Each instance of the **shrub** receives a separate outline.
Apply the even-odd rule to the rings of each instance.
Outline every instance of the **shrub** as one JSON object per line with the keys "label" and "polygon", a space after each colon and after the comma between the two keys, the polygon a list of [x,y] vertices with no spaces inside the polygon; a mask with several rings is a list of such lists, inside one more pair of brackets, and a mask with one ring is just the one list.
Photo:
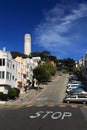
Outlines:
{"label": "shrub", "polygon": [[18,88],[14,88],[16,91],[16,97],[19,97],[20,91]]}
{"label": "shrub", "polygon": [[3,101],[7,101],[8,97],[8,95],[7,94],[3,94],[3,92],[0,92],[0,100]]}
{"label": "shrub", "polygon": [[10,88],[8,92],[8,95],[9,99],[14,99],[16,96],[16,89],[14,88]]}

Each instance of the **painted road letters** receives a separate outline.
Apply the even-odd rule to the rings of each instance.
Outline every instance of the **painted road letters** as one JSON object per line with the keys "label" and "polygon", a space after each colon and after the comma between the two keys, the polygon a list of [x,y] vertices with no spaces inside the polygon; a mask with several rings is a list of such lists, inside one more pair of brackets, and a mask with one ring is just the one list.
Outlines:
{"label": "painted road letters", "polygon": [[31,119],[33,119],[41,117],[43,119],[48,118],[46,117],[50,116],[50,118],[56,120],[54,119],[59,119],[64,120],[65,118],[69,118],[73,115],[72,114],[71,112],[60,112],[46,111],[39,111],[37,112],[33,115],[30,116]]}

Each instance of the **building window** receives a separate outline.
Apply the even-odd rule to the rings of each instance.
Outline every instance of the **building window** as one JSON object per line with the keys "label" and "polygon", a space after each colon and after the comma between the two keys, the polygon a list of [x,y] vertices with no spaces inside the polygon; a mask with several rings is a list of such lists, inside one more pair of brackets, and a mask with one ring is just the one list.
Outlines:
{"label": "building window", "polygon": [[3,59],[3,66],[5,66],[5,59]]}
{"label": "building window", "polygon": [[4,71],[2,71],[2,79],[4,79],[5,75]]}
{"label": "building window", "polygon": [[14,74],[12,77],[13,81],[14,79]]}
{"label": "building window", "polygon": [[0,59],[0,66],[2,66],[2,59]]}
{"label": "building window", "polygon": [[9,72],[6,73],[6,78],[7,80],[11,80],[11,73]]}
{"label": "building window", "polygon": [[7,67],[10,68],[12,67],[12,63],[8,58],[7,60]]}
{"label": "building window", "polygon": [[5,59],[3,58],[4,59],[0,59],[0,66],[5,66]]}
{"label": "building window", "polygon": [[7,60],[7,67],[9,67],[9,60]]}
{"label": "building window", "polygon": [[6,79],[9,79],[9,72],[7,72],[6,75]]}
{"label": "building window", "polygon": [[13,63],[13,70],[15,66]]}
{"label": "building window", "polygon": [[0,71],[0,79],[4,79],[5,77],[5,72],[4,71]]}
{"label": "building window", "polygon": [[0,80],[2,76],[1,75],[1,70],[0,73]]}

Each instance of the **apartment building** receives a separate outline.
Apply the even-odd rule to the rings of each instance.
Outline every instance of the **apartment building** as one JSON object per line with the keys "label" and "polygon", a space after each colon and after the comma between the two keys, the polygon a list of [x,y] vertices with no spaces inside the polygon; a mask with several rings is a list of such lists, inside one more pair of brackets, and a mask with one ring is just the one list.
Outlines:
{"label": "apartment building", "polygon": [[12,87],[17,87],[17,72],[16,74],[17,68],[17,62],[14,60],[13,60],[10,52],[6,52],[4,48],[3,50],[0,50],[0,92],[4,92],[2,93],[7,94],[8,93],[8,89]]}
{"label": "apartment building", "polygon": [[29,82],[32,83],[33,79],[33,71],[38,65],[39,61],[41,61],[41,58],[39,57],[33,57],[32,59],[28,58],[24,59],[27,63],[27,78],[26,76],[27,82],[27,86],[29,89],[30,85],[29,87]]}
{"label": "apartment building", "polygon": [[13,59],[11,54],[10,52],[6,52],[4,48],[3,50],[0,50],[0,92],[2,92],[6,94],[8,93],[8,89],[11,88],[15,88],[13,87],[19,88],[21,93],[25,92],[25,91],[28,86],[29,89],[30,85],[29,87],[29,82],[33,83],[32,82],[33,78],[33,69],[37,67],[39,62],[42,59],[39,57],[33,57],[32,59],[28,58],[23,58],[18,56],[14,59]]}
{"label": "apartment building", "polygon": [[17,85],[20,90],[21,93],[25,91],[27,83],[27,62],[21,57],[16,57],[15,60],[17,63]]}
{"label": "apartment building", "polygon": [[32,61],[31,63],[32,59],[28,58],[23,59],[27,62],[27,78],[26,76],[27,80],[27,87],[29,85],[28,82],[32,82],[33,78],[33,74]]}

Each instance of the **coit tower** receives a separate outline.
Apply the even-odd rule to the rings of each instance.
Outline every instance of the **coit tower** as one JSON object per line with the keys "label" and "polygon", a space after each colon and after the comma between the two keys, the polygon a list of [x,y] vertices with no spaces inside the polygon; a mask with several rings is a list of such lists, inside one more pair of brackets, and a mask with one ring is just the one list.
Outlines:
{"label": "coit tower", "polygon": [[24,39],[24,54],[26,55],[30,55],[31,53],[31,35],[29,34],[25,34]]}

